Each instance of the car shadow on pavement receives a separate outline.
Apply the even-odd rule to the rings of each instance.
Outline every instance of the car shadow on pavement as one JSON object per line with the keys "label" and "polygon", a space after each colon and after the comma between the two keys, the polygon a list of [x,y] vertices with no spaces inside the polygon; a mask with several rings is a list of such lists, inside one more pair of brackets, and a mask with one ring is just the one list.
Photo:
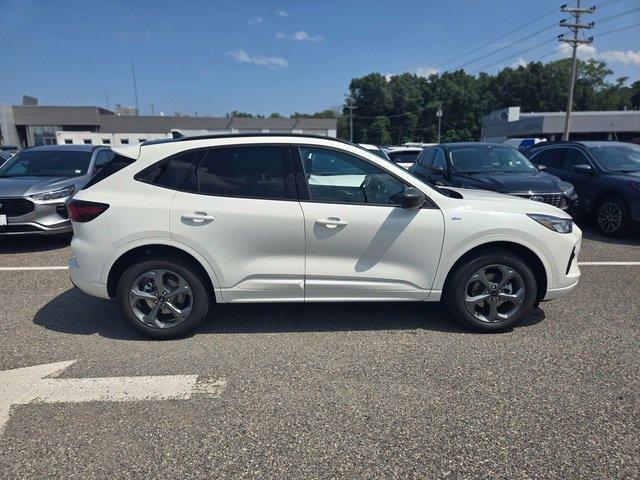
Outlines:
{"label": "car shadow on pavement", "polygon": [[[394,330],[402,330],[417,333],[421,330],[466,334],[473,332],[462,327],[453,321],[442,305],[433,303],[372,302],[368,303],[318,303],[300,304],[296,303],[264,304],[223,304],[214,306],[208,317],[194,334],[276,333],[299,332]],[[51,331],[80,335],[90,335],[97,334],[103,337],[122,340],[147,340],[129,327],[114,302],[88,296],[75,289],[70,289],[51,300],[35,314],[33,322]],[[544,311],[538,308],[535,314],[519,327],[535,325],[544,319]]]}
{"label": "car shadow on pavement", "polygon": [[57,235],[47,236],[27,235],[25,236],[21,235],[19,236],[12,236],[0,237],[0,254],[21,253],[28,253],[40,251],[48,251],[61,249],[70,246],[71,235]]}
{"label": "car shadow on pavement", "polygon": [[579,225],[583,233],[583,239],[608,244],[631,246],[640,246],[640,235],[636,232],[629,234],[625,237],[617,238],[608,237],[600,234],[594,227],[587,225],[583,226]]}

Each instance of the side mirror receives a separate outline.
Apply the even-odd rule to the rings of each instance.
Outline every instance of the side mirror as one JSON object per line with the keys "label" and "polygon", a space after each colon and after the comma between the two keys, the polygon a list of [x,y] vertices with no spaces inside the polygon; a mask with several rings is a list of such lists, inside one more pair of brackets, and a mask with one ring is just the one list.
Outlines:
{"label": "side mirror", "polygon": [[594,172],[592,167],[588,164],[579,164],[573,166],[573,170],[576,172],[581,173],[587,173],[589,174]]}
{"label": "side mirror", "polygon": [[401,204],[402,208],[409,209],[419,208],[423,206],[425,202],[426,198],[422,192],[415,188],[409,187],[404,190],[401,200]]}
{"label": "side mirror", "polygon": [[444,173],[444,168],[442,167],[432,167],[431,169],[433,173],[440,174]]}

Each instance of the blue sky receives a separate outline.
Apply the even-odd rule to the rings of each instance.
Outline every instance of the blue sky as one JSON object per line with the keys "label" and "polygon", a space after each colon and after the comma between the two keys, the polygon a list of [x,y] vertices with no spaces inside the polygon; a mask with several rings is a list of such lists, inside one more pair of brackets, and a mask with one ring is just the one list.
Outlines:
{"label": "blue sky", "polygon": [[[219,116],[234,110],[266,114],[316,111],[341,104],[351,78],[373,72],[392,74],[406,71],[425,74],[450,69],[469,62],[465,69],[473,74],[482,67],[489,71],[543,57],[544,61],[559,58],[558,43],[552,40],[563,29],[554,26],[526,40],[522,38],[551,25],[564,17],[559,13],[560,0],[368,1],[364,0],[282,1],[176,1],[148,0],[74,1],[0,0],[0,42],[3,46],[3,71],[0,75],[0,103],[18,104],[22,94],[37,96],[43,105],[105,105],[104,89],[108,90],[110,105],[134,103],[130,69],[133,61],[136,68],[141,114],[150,114],[152,102],[156,111]],[[602,5],[588,20],[596,20],[595,43],[582,54],[606,59],[615,77],[625,75],[634,80],[640,79],[640,26],[598,37],[600,33],[640,23],[639,0],[595,0],[582,5]]]}

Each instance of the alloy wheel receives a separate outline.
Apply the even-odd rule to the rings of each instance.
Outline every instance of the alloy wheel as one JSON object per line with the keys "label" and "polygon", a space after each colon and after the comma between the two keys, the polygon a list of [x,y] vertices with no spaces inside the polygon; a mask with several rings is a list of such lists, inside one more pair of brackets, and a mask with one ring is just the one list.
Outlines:
{"label": "alloy wheel", "polygon": [[465,290],[464,302],[467,311],[477,319],[483,322],[494,323],[508,320],[520,310],[525,297],[525,289],[524,282],[520,274],[511,267],[500,264],[494,264],[480,268],[469,278]]}
{"label": "alloy wheel", "polygon": [[622,225],[623,217],[624,214],[620,206],[614,202],[605,202],[600,208],[598,212],[598,217],[597,219],[598,225],[605,233],[614,233],[619,230]]}
{"label": "alloy wheel", "polygon": [[139,321],[150,327],[163,329],[175,327],[184,321],[191,311],[193,304],[193,296],[191,287],[183,277],[173,271],[164,269],[156,269],[145,272],[134,281],[129,291],[129,304],[134,314]]}

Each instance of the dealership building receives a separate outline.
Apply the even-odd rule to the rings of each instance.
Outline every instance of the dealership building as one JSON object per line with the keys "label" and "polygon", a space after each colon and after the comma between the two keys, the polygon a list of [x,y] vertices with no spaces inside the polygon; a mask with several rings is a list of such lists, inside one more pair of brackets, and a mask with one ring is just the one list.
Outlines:
{"label": "dealership building", "polygon": [[186,134],[293,133],[321,135],[331,137],[337,137],[337,119],[267,118],[156,116],[120,115],[100,107],[23,105],[19,106],[0,105],[0,140],[3,145],[15,145],[22,148],[41,145],[68,144],[117,145],[139,143],[144,141],[169,137],[174,129]]}
{"label": "dealership building", "polygon": [[[481,141],[494,142],[502,142],[509,138],[544,138],[548,140],[560,140],[564,130],[565,112],[538,112],[522,113],[520,107],[511,107],[495,111],[482,117],[481,124]],[[570,135],[570,140],[613,140],[640,143],[640,111],[584,111],[572,112],[571,116]]]}

